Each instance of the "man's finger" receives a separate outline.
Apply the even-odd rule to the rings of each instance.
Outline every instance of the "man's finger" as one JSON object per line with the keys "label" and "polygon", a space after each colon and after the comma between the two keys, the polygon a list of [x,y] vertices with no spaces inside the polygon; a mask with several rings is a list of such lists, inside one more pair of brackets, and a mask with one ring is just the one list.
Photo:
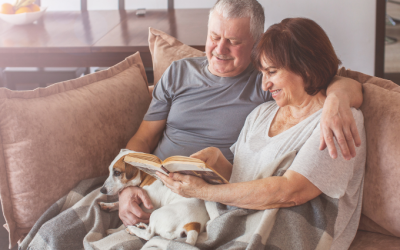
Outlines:
{"label": "man's finger", "polygon": [[337,157],[337,151],[335,145],[332,131],[328,128],[324,129],[324,140],[328,149],[329,153],[331,157],[331,158],[336,159]]}
{"label": "man's finger", "polygon": [[352,136],[354,140],[355,145],[358,147],[362,146],[361,145],[361,139],[359,134],[358,129],[355,122],[351,125],[350,129],[351,129]]}
{"label": "man's finger", "polygon": [[122,221],[125,226],[132,226],[137,224],[141,222],[148,224],[149,223],[149,219],[141,219],[137,217],[131,213],[127,213],[124,218],[121,218]]}
{"label": "man's finger", "polygon": [[127,212],[122,215],[120,215],[120,218],[125,226],[128,226],[137,224],[137,217],[136,217],[131,213]]}
{"label": "man's finger", "polygon": [[148,195],[146,191],[142,189],[141,188],[142,193],[141,191],[138,195],[142,202],[144,206],[148,209],[153,209],[153,206],[151,200]]}
{"label": "man's finger", "polygon": [[[352,158],[351,157],[349,149],[345,135],[344,136],[343,130],[338,130],[333,132],[338,144],[341,151],[344,159],[348,160]],[[329,145],[328,146],[329,148]]]}
{"label": "man's finger", "polygon": [[327,147],[325,141],[324,137],[324,133],[322,133],[322,125],[320,125],[321,130],[320,137],[320,143],[319,150],[323,150]]}
{"label": "man's finger", "polygon": [[350,130],[351,129],[344,129],[343,132],[347,142],[347,144],[351,157],[355,157],[356,156],[356,152],[353,138],[352,134]]}
{"label": "man's finger", "polygon": [[135,216],[140,219],[145,219],[145,220],[149,219],[151,214],[144,211],[142,209],[136,202],[131,202],[132,206],[130,210],[131,213]]}

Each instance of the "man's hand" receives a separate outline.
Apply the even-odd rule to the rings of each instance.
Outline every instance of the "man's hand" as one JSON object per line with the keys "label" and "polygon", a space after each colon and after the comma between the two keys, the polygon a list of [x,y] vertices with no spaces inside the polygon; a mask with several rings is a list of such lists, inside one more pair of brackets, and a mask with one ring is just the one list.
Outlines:
{"label": "man's hand", "polygon": [[128,187],[119,193],[119,216],[125,226],[135,225],[141,222],[148,224],[149,223],[150,213],[144,212],[139,205],[142,203],[144,204],[145,208],[149,209],[149,210],[153,208],[151,201],[146,191],[138,187]]}
{"label": "man's hand", "polygon": [[320,150],[324,150],[327,146],[330,155],[333,159],[337,158],[337,149],[336,149],[333,136],[335,137],[344,158],[344,159],[349,160],[356,155],[355,144],[357,147],[361,145],[361,141],[353,115],[349,104],[343,100],[339,100],[337,96],[332,94],[327,97],[325,101],[320,124],[321,128],[320,145]]}

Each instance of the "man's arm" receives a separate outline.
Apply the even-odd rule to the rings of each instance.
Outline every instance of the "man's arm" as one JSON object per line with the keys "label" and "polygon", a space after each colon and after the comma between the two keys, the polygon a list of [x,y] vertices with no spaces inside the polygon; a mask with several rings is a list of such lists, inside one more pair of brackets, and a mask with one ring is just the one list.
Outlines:
{"label": "man's arm", "polygon": [[141,125],[136,133],[130,140],[126,146],[127,149],[133,150],[139,152],[149,153],[153,152],[162,136],[164,130],[166,125],[166,120],[160,120],[158,121],[142,121]]}
{"label": "man's arm", "polygon": [[335,76],[327,90],[327,98],[325,102],[321,119],[320,151],[328,147],[330,156],[335,159],[337,156],[337,150],[335,146],[333,137],[335,137],[339,145],[341,151],[344,158],[348,160],[355,156],[356,154],[354,143],[357,147],[361,145],[361,141],[354,118],[350,109],[351,107],[358,108],[361,106],[363,99],[361,83],[349,78]]}
{"label": "man's arm", "polygon": [[[130,225],[135,225],[140,222],[148,223],[148,221],[150,214],[143,211],[139,206],[142,202],[147,209],[152,209],[151,201],[144,190],[138,187],[127,187],[119,193],[119,216],[125,226]],[[128,149],[140,152],[150,153],[154,151],[162,135],[166,125],[166,120],[161,120],[157,121],[143,121],[135,135],[131,138],[126,147]]]}

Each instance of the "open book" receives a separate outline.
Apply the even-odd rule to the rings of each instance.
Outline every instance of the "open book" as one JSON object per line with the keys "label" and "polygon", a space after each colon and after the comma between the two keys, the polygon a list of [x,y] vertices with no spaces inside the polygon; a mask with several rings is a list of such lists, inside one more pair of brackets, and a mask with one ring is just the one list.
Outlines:
{"label": "open book", "polygon": [[162,161],[156,156],[151,154],[143,153],[131,153],[125,156],[124,162],[136,167],[145,172],[157,178],[156,171],[158,171],[166,175],[170,173],[177,173],[196,176],[202,178],[207,182],[211,184],[220,184],[229,183],[228,181],[213,169],[204,162],[198,159],[182,156],[172,156]]}

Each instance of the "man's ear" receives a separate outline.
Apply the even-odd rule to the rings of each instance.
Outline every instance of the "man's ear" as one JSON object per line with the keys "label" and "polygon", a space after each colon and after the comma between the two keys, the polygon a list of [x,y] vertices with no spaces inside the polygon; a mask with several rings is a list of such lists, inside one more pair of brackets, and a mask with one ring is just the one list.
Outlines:
{"label": "man's ear", "polygon": [[135,167],[127,163],[125,163],[125,176],[127,180],[129,180],[136,176],[139,170]]}

